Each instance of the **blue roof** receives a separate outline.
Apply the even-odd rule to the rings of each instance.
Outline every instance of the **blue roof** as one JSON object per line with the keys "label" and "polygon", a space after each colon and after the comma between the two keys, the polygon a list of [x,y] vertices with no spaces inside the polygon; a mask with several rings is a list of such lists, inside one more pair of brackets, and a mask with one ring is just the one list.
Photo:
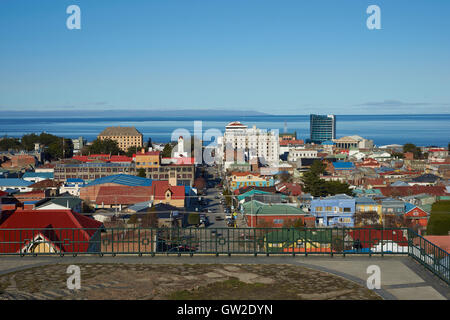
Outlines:
{"label": "blue roof", "polygon": [[405,211],[406,213],[414,209],[416,206],[408,202],[405,202]]}
{"label": "blue roof", "polygon": [[150,207],[149,205],[153,203],[153,200],[149,200],[151,201],[148,201],[137,203],[127,208],[130,210],[137,212],[141,211]]}
{"label": "blue roof", "polygon": [[337,161],[339,162],[334,162],[333,165],[336,171],[337,170],[344,170],[353,169],[355,168],[353,162],[343,162]]}
{"label": "blue roof", "polygon": [[357,205],[358,204],[376,204],[376,203],[372,198],[364,197],[360,197],[355,199]]}
{"label": "blue roof", "polygon": [[117,175],[113,175],[96,179],[87,184],[86,187],[96,185],[109,183],[113,183],[128,186],[151,186],[152,184],[152,180],[146,178],[123,174],[119,174]]}
{"label": "blue roof", "polygon": [[47,179],[53,179],[54,175],[53,172],[27,172],[21,177],[24,178],[35,178],[35,177]]}
{"label": "blue roof", "polygon": [[65,181],[68,183],[84,183],[84,180],[83,179],[75,178],[69,178]]}
{"label": "blue roof", "polygon": [[27,181],[22,179],[14,178],[0,178],[0,186],[5,187],[25,187],[29,186],[33,184],[33,182]]}

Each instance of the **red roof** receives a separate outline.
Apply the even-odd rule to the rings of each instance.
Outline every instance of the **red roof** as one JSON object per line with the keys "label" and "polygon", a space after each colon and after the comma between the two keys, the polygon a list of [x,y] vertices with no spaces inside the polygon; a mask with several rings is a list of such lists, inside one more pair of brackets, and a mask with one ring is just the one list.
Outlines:
{"label": "red roof", "polygon": [[408,241],[403,234],[403,231],[400,229],[393,230],[391,229],[387,230],[383,230],[383,232],[379,229],[367,228],[358,229],[347,232],[354,240],[358,239],[360,241],[362,248],[370,248],[378,244],[381,239],[386,240],[393,241],[402,246],[408,246]]}
{"label": "red roof", "polygon": [[177,165],[195,164],[194,163],[195,158],[193,157],[178,157],[176,158],[163,158],[163,160],[169,160],[175,162],[174,164]]}
{"label": "red roof", "polygon": [[[68,252],[86,252],[89,246],[89,241],[102,225],[102,223],[90,218],[69,210],[17,210],[0,225],[0,252],[5,253],[19,252],[25,246],[33,239],[40,235],[50,241],[57,251]],[[9,229],[23,229],[21,230],[7,230]]]}
{"label": "red roof", "polygon": [[9,194],[5,192],[0,190],[0,197],[8,195]]}
{"label": "red roof", "polygon": [[151,197],[153,193],[152,186],[101,186],[98,192],[97,196],[95,200],[96,204],[101,205],[117,205],[121,204],[124,205],[128,205],[151,200]]}
{"label": "red roof", "polygon": [[184,199],[185,197],[185,187],[183,186],[170,186],[168,181],[153,181],[153,188],[154,200],[164,200],[165,198],[166,191],[169,190],[171,191],[172,195],[171,194],[172,199]]}
{"label": "red roof", "polygon": [[304,143],[304,141],[302,140],[282,140],[279,142],[280,146],[297,145],[303,145]]}
{"label": "red roof", "polygon": [[433,244],[450,253],[450,235],[431,235],[429,236],[425,236],[425,239],[433,243]]}
{"label": "red roof", "polygon": [[445,186],[420,186],[416,185],[412,186],[384,187],[379,189],[384,196],[405,196],[421,194],[429,194],[438,196],[442,196],[447,195]]}
{"label": "red roof", "polygon": [[301,185],[296,184],[292,183],[281,183],[276,186],[277,190],[278,191],[284,194],[286,194],[292,196],[297,196],[302,194],[302,189]]}

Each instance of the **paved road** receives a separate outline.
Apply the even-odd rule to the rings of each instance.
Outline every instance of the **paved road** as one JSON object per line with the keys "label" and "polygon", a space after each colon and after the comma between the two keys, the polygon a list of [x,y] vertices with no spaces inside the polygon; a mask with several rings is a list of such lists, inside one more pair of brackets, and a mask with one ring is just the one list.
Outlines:
{"label": "paved road", "polygon": [[321,257],[317,256],[299,257],[276,256],[270,257],[234,256],[229,257],[199,256],[190,257],[186,256],[176,257],[158,256],[154,257],[120,256],[113,257],[83,256],[73,257],[69,256],[63,257],[17,257],[5,256],[0,258],[0,275],[29,268],[53,264],[109,263],[128,264],[281,264],[298,265],[331,273],[366,286],[369,275],[367,271],[368,266],[375,265],[379,267],[381,272],[381,289],[376,292],[385,299],[392,300],[450,300],[450,287],[419,265],[409,257],[388,256],[382,257],[362,257],[358,256],[346,257]]}

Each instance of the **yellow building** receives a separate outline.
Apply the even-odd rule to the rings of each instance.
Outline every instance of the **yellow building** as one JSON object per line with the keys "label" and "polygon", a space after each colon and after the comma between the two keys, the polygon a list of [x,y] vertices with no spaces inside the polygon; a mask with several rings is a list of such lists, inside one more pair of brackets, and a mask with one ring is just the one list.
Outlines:
{"label": "yellow building", "polygon": [[243,187],[252,186],[264,187],[273,186],[273,179],[267,179],[257,174],[249,172],[232,172],[230,178],[230,184],[232,191]]}
{"label": "yellow building", "polygon": [[382,205],[377,203],[373,199],[361,197],[362,198],[356,198],[355,205],[355,211],[363,214],[366,212],[376,212],[378,215],[379,219],[379,223],[382,224]]}
{"label": "yellow building", "polygon": [[117,126],[119,127],[109,127],[104,130],[99,134],[98,139],[101,140],[110,139],[116,141],[120,149],[124,151],[127,151],[129,147],[134,146],[138,148],[141,148],[143,144],[143,135],[134,127],[123,127]]}
{"label": "yellow building", "polygon": [[160,161],[160,153],[159,151],[155,151],[145,152],[145,150],[140,151],[142,152],[136,154],[135,157],[136,169],[142,168],[146,169],[149,168],[159,168],[161,164]]}

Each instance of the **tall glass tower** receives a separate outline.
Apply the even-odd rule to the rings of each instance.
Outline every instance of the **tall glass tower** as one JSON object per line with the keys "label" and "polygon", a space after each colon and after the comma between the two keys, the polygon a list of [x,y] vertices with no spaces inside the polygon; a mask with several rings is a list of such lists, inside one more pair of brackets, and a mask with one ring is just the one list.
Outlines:
{"label": "tall glass tower", "polygon": [[336,137],[336,119],[335,115],[318,115],[310,114],[310,141],[314,143],[319,144],[325,141],[335,139]]}

